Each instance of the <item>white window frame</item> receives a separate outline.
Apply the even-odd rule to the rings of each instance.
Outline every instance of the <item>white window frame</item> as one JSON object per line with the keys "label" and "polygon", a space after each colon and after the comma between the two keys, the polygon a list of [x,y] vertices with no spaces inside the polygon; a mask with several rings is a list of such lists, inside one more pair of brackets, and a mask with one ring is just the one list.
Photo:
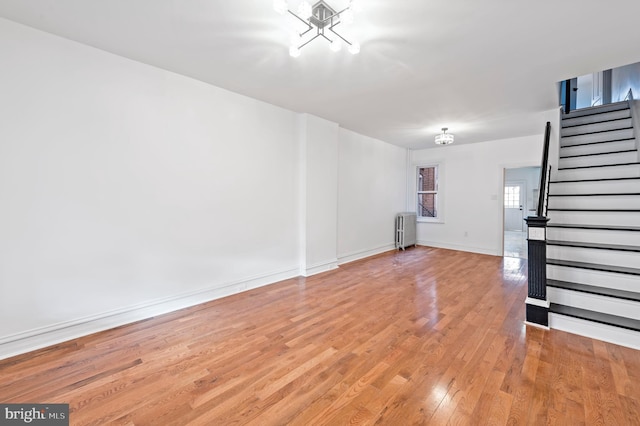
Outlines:
{"label": "white window frame", "polygon": [[[415,173],[415,194],[414,199],[417,216],[417,221],[419,222],[444,223],[442,195],[443,182],[442,177],[443,166],[439,163],[435,163],[433,164],[421,164],[416,166]],[[435,204],[436,213],[435,217],[420,216],[419,199],[420,194],[424,194],[426,193],[432,193],[436,194],[436,206]],[[420,170],[425,168],[435,168],[435,174],[436,184],[435,191],[420,191],[419,188]]]}

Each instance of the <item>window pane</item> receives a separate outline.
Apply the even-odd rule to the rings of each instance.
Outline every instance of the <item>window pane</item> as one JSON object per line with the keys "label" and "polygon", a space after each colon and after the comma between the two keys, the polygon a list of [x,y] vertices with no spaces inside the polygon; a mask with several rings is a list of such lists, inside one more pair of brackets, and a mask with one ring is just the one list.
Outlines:
{"label": "window pane", "polygon": [[505,186],[504,199],[504,204],[505,208],[520,208],[520,186]]}
{"label": "window pane", "polygon": [[419,216],[424,217],[437,217],[436,204],[436,199],[437,195],[432,193],[426,194],[418,194],[418,212]]}
{"label": "window pane", "polygon": [[418,179],[418,191],[437,191],[436,179],[436,167],[429,167],[427,168],[419,168]]}

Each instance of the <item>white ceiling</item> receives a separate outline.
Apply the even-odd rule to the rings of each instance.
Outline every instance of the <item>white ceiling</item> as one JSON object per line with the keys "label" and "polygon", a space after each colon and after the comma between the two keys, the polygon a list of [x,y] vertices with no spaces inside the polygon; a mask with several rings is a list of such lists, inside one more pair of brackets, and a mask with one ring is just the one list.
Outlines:
{"label": "white ceiling", "polygon": [[[353,56],[344,49],[336,54],[328,49],[328,43],[319,38],[303,49],[299,59],[288,56],[287,19],[273,12],[271,0],[0,0],[0,16],[23,24],[299,112],[306,112],[339,123],[342,127],[401,146],[412,148],[433,147],[433,136],[445,125],[460,144],[543,133],[542,112],[558,106],[556,82],[578,75],[640,61],[637,23],[640,18],[640,0],[364,0],[364,9],[351,30],[362,46],[361,54]],[[326,0],[337,9],[348,0]],[[289,0],[292,8],[300,0]]]}

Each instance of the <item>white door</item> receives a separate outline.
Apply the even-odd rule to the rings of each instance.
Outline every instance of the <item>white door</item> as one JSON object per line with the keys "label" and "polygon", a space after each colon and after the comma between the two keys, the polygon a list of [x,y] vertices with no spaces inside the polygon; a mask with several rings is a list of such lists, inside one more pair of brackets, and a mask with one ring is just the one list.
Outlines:
{"label": "white door", "polygon": [[506,231],[524,231],[524,207],[523,203],[525,192],[525,188],[524,183],[516,182],[506,182],[504,190],[504,206],[505,228]]}

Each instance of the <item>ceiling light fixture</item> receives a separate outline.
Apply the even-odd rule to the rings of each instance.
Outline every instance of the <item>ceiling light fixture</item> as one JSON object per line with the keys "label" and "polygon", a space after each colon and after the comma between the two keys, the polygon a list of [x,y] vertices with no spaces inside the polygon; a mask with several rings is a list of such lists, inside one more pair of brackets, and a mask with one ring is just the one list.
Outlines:
{"label": "ceiling light fixture", "polygon": [[435,143],[439,145],[446,145],[450,144],[454,142],[454,135],[445,132],[449,129],[445,127],[443,128],[442,129],[442,133],[435,136]]}
{"label": "ceiling light fixture", "polygon": [[[292,57],[296,57],[300,56],[300,49],[319,37],[323,38],[330,42],[330,49],[335,52],[341,50],[343,42],[348,45],[348,51],[352,54],[356,54],[360,52],[360,46],[357,42],[349,40],[337,32],[334,28],[340,24],[349,24],[353,22],[354,18],[354,12],[358,12],[362,9],[361,0],[350,0],[349,6],[337,12],[327,4],[324,0],[320,0],[312,6],[307,0],[302,0],[297,9],[297,12],[293,12],[288,6],[287,0],[274,0],[273,6],[275,11],[280,14],[289,13],[307,26],[307,29],[296,36],[290,47],[289,52]],[[325,34],[325,29],[330,32]]]}

